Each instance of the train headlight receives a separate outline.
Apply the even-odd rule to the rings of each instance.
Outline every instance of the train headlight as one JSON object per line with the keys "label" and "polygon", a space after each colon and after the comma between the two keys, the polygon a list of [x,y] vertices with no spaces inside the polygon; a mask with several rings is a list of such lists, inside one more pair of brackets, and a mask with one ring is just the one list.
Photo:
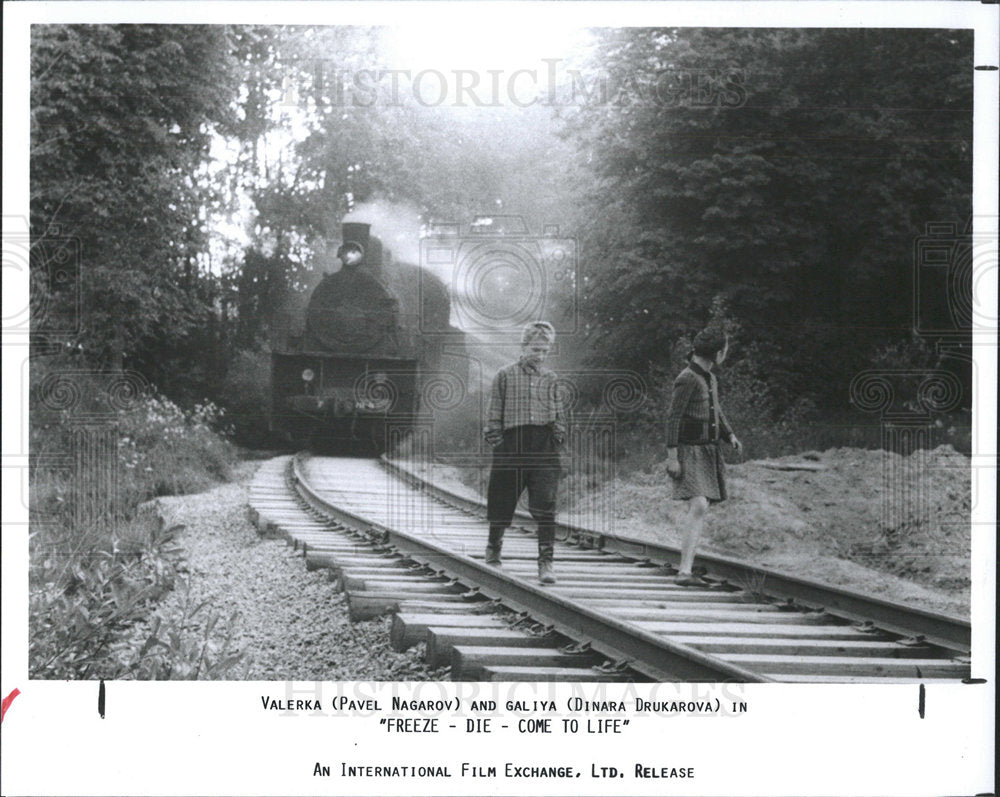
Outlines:
{"label": "train headlight", "polygon": [[301,376],[302,380],[308,384],[312,382],[315,378],[315,373],[311,368],[307,368],[303,370]]}
{"label": "train headlight", "polygon": [[353,241],[346,241],[337,249],[337,256],[346,266],[353,267],[362,263],[365,256],[365,248],[360,244]]}

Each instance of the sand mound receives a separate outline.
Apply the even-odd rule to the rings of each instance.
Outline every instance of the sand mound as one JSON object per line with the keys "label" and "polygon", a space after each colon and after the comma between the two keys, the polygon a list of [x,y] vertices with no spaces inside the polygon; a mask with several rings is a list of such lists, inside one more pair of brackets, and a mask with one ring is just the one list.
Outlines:
{"label": "sand mound", "polygon": [[[879,591],[891,599],[922,604],[929,608],[967,614],[970,582],[970,532],[971,492],[969,459],[946,445],[905,457],[879,450],[844,448],[729,466],[730,500],[710,509],[706,525],[705,548],[798,574],[867,591]],[[671,500],[671,488],[664,461],[650,471],[614,481],[612,489],[602,495],[613,507],[613,526],[617,533],[679,545],[676,529],[684,506]],[[583,502],[566,519],[598,519],[596,495],[590,495],[590,504]],[[894,583],[893,576],[915,584]]]}

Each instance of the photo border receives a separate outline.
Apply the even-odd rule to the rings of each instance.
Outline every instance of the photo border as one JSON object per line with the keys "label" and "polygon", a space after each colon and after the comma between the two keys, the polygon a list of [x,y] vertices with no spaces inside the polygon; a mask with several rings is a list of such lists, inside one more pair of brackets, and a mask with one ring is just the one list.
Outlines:
{"label": "photo border", "polygon": [[[973,343],[980,384],[994,386],[992,395],[974,395],[972,468],[984,474],[972,520],[972,675],[985,684],[929,685],[918,702],[917,687],[758,685],[658,685],[661,696],[740,695],[752,707],[748,716],[726,718],[700,717],[637,719],[632,730],[609,739],[552,735],[543,744],[529,735],[406,738],[407,751],[384,751],[393,742],[370,717],[279,716],[260,711],[259,696],[359,695],[471,696],[470,684],[118,683],[107,684],[107,719],[98,717],[98,683],[29,680],[27,672],[27,386],[22,375],[29,349],[26,336],[3,332],[3,610],[2,696],[18,692],[3,720],[3,793],[16,794],[232,794],[315,794],[603,793],[752,794],[963,794],[990,791],[993,782],[996,573],[996,330],[975,329]],[[444,18],[458,29],[512,14],[540,26],[571,18],[574,26],[973,28],[975,32],[973,197],[975,217],[997,219],[998,72],[977,67],[997,67],[997,5],[931,2],[518,3],[379,2],[313,3],[4,3],[4,227],[28,217],[28,32],[31,23],[226,22],[273,24],[405,24],[429,17]],[[312,778],[313,761],[339,762],[344,750],[369,750],[372,761],[530,759],[608,764],[642,759],[693,765],[706,774],[690,782],[594,780],[554,781],[368,779],[364,781]],[[520,683],[495,690],[504,700],[565,699],[573,688]],[[4,269],[4,286],[25,292]]]}

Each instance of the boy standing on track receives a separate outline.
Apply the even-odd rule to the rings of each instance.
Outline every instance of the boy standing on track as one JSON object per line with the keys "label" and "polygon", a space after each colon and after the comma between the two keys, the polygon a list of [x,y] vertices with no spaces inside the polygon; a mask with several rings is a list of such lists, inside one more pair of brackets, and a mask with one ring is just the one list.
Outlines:
{"label": "boy standing on track", "polygon": [[668,451],[667,471],[674,481],[673,498],[688,501],[680,565],[676,583],[683,586],[700,586],[707,583],[692,574],[696,546],[702,532],[707,505],[726,500],[725,467],[719,440],[726,440],[738,453],[743,448],[727,422],[719,402],[717,380],[711,369],[725,361],[728,351],[728,339],[720,332],[704,330],[695,337],[689,366],[678,375],[674,383],[671,406],[667,416],[666,431]]}
{"label": "boy standing on track", "polygon": [[560,469],[559,448],[565,443],[566,429],[564,408],[557,387],[555,374],[543,365],[554,341],[555,331],[551,324],[540,320],[524,327],[521,338],[522,352],[518,361],[501,369],[493,380],[484,432],[486,441],[494,448],[487,497],[487,515],[490,526],[485,559],[487,564],[500,567],[503,533],[510,524],[520,495],[527,488],[529,499],[529,511],[538,524],[538,563],[539,581],[543,584],[556,583],[553,568],[556,498]]}

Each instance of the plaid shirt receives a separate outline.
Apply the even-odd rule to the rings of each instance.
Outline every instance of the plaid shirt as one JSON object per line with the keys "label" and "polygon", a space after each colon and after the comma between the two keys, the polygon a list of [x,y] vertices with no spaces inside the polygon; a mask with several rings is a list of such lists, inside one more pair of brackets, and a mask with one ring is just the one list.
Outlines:
{"label": "plaid shirt", "polygon": [[552,425],[554,437],[559,444],[565,439],[566,432],[565,409],[554,371],[544,368],[533,367],[520,361],[500,369],[493,380],[487,414],[487,422],[484,432],[488,439],[494,438],[505,430],[524,425]]}
{"label": "plaid shirt", "polygon": [[700,441],[713,441],[721,438],[731,442],[733,433],[723,413],[719,402],[716,376],[692,361],[676,378],[673,388],[673,396],[666,423],[667,447],[676,447],[680,441],[682,427],[687,430],[697,429]]}

